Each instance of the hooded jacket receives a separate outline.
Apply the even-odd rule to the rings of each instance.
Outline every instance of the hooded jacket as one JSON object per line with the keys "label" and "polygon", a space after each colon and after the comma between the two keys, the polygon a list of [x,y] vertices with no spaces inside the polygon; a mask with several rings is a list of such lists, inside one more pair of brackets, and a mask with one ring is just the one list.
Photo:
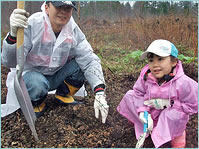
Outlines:
{"label": "hooded jacket", "polygon": [[146,100],[159,98],[164,99],[174,100],[174,107],[178,107],[179,108],[185,113],[190,115],[194,113],[197,113],[198,107],[198,83],[187,76],[184,73],[181,62],[178,59],[178,64],[176,67],[176,73],[174,78],[168,82],[163,84],[160,87],[157,82],[154,78],[149,76],[146,81],[143,80],[145,72],[149,69],[148,65],[145,66],[142,70],[140,76],[134,86],[133,89],[134,90],[136,95],[135,95],[138,100],[137,105],[137,112],[146,111],[150,111],[152,109],[142,103]]}
{"label": "hooded jacket", "polygon": [[[45,75],[52,75],[56,72],[63,67],[63,65],[69,61],[74,58],[84,73],[85,78],[86,78],[91,86],[92,90],[99,84],[105,84],[100,60],[97,55],[93,53],[93,49],[86,39],[85,35],[83,33],[75,22],[72,16],[69,21],[62,29],[58,37],[56,38],[51,26],[50,21],[45,11],[45,3],[41,6],[42,12],[35,13],[28,18],[28,28],[24,30],[24,50],[25,60],[24,71],[28,71],[31,70],[39,72]],[[16,68],[16,44],[8,44],[5,37],[3,42],[2,53],[2,62],[4,66],[11,68]]]}
{"label": "hooded jacket", "polygon": [[[178,60],[178,63],[175,69],[176,74],[174,78],[167,82],[159,86],[159,85],[155,79],[149,75],[146,81],[144,79],[145,74],[149,68],[148,64],[143,68],[138,79],[133,87],[133,90],[128,91],[121,101],[117,108],[118,112],[128,119],[130,121],[134,123],[135,127],[136,135],[137,140],[143,132],[143,125],[139,119],[139,112],[146,111],[150,113],[152,118],[154,121],[154,128],[152,132],[151,137],[154,143],[155,147],[158,147],[165,143],[182,134],[185,129],[190,115],[198,112],[198,83],[185,75],[182,66],[181,61]],[[157,110],[144,105],[144,100],[155,99],[157,98],[173,100],[174,102],[173,106],[168,107],[163,110]]]}

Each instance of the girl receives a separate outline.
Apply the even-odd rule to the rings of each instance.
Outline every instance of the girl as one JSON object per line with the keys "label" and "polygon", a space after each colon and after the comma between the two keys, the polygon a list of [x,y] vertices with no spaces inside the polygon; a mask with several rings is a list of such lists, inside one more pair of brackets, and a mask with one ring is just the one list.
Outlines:
{"label": "girl", "polygon": [[142,54],[141,59],[148,58],[148,63],[141,71],[140,75],[138,79],[133,87],[133,90],[129,90],[125,95],[117,108],[118,112],[125,117],[134,124],[135,131],[137,140],[143,132],[143,123],[146,123],[146,118],[144,118],[144,111],[148,111],[148,129],[151,134],[152,141],[157,149],[159,147],[167,142],[171,141],[171,146],[174,148],[184,148],[186,144],[186,132],[185,134],[186,125],[189,119],[189,115],[197,113],[198,109],[198,83],[185,75],[182,66],[181,61],[177,59],[178,51],[174,45],[170,42],[166,40],[159,39],[152,42],[146,51]]}

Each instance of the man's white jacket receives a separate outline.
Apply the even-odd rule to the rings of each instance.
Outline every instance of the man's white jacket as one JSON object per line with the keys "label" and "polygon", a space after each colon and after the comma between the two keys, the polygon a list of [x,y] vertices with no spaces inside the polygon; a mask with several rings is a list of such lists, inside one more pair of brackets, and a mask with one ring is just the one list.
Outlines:
{"label": "man's white jacket", "polygon": [[[45,11],[44,6],[45,2],[42,6],[42,12],[38,12],[32,15],[28,19],[28,28],[24,30],[24,52],[25,58],[24,73],[28,71],[32,70],[40,72],[45,75],[52,75],[60,69],[61,69],[64,64],[74,58],[80,67],[83,72],[85,77],[91,86],[92,90],[99,84],[105,84],[104,78],[101,65],[100,60],[97,55],[93,53],[93,49],[92,48],[86,39],[85,36],[77,25],[72,16],[68,23],[64,26],[59,35],[58,38],[56,38],[51,26],[49,19]],[[5,37],[3,42],[1,58],[2,60],[2,64],[7,67],[12,68],[8,76],[6,83],[8,90],[6,104],[2,104],[1,109],[1,116],[3,117],[15,111],[19,108],[19,105],[14,91],[13,82],[15,72],[16,62],[16,44],[8,44]]]}
{"label": "man's white jacket", "polygon": [[[42,12],[38,12],[30,16],[28,20],[28,28],[24,30],[24,44],[25,58],[26,58],[24,67],[24,71],[34,70],[40,72],[45,75],[52,75],[60,69],[61,69],[66,62],[74,58],[84,73],[85,78],[86,78],[91,86],[92,90],[99,84],[105,84],[101,65],[100,60],[97,55],[93,53],[93,49],[92,48],[86,39],[84,35],[72,17],[71,18],[68,23],[64,26],[59,35],[58,38],[56,38],[51,26],[49,19],[46,13],[45,13],[44,4],[42,7]],[[16,44],[8,44],[5,38],[3,42],[2,53],[2,62],[4,66],[11,68],[16,68]]]}

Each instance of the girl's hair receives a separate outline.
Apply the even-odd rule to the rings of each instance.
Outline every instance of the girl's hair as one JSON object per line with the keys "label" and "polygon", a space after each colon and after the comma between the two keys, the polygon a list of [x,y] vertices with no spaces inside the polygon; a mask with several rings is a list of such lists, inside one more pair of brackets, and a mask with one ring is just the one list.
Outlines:
{"label": "girl's hair", "polygon": [[[150,53],[150,51],[147,55],[148,60],[149,58],[153,58],[155,54],[154,53]],[[177,59],[177,58],[171,55],[170,56],[172,61],[178,60]]]}
{"label": "girl's hair", "polygon": [[150,58],[153,58],[155,54],[153,53],[148,53],[147,56],[148,60]]}

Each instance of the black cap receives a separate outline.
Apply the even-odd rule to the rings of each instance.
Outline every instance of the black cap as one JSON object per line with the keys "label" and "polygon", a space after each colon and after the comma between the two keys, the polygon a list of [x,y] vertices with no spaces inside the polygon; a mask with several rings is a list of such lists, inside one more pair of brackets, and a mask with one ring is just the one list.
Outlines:
{"label": "black cap", "polygon": [[75,2],[69,1],[50,1],[55,7],[66,6],[70,6],[73,7],[77,12],[77,8],[75,6]]}

